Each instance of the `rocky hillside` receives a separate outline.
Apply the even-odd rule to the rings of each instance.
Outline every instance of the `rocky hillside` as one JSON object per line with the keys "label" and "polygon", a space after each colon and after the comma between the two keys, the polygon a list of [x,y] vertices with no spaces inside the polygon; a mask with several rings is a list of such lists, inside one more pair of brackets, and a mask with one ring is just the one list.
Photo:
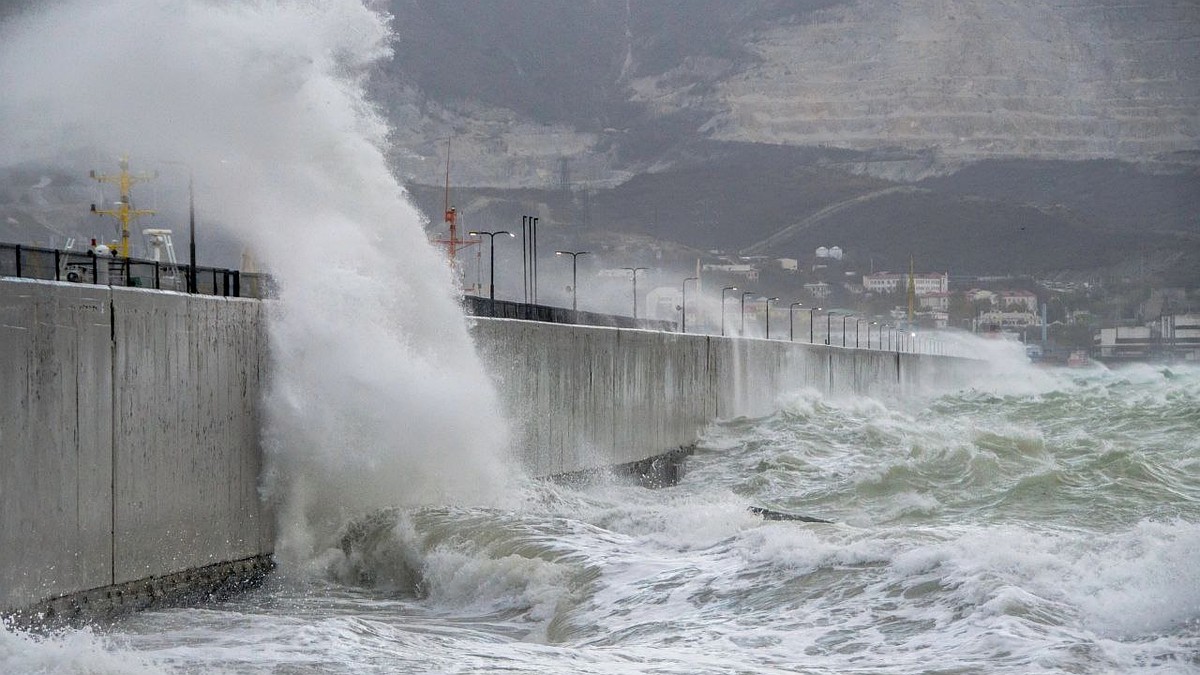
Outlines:
{"label": "rocky hillside", "polygon": [[[882,259],[902,260],[918,244],[944,268],[986,265],[989,271],[1108,265],[1132,244],[1197,251],[1200,202],[1200,5],[1189,0],[946,0],[704,2],[677,0],[612,2],[399,0],[394,3],[397,55],[376,74],[377,93],[396,126],[396,167],[416,186],[441,182],[448,136],[453,138],[451,179],[466,205],[473,188],[489,188],[476,217],[493,218],[507,188],[512,199],[571,226],[645,234],[699,248],[795,256],[832,241]],[[435,190],[414,189],[429,214],[441,211]]]}
{"label": "rocky hillside", "polygon": [[899,148],[928,152],[935,162],[888,162],[863,168],[906,180],[985,158],[1113,159],[1193,163],[1200,148],[1200,5],[1190,0],[925,0],[761,2],[499,0],[491,3],[433,0],[393,1],[397,39],[396,58],[382,68],[379,91],[397,125],[401,167],[419,181],[436,170],[440,139],[454,135],[461,181],[472,185],[539,186],[561,178],[564,157],[572,181],[602,186],[668,162],[669,152],[699,139],[862,149]]}

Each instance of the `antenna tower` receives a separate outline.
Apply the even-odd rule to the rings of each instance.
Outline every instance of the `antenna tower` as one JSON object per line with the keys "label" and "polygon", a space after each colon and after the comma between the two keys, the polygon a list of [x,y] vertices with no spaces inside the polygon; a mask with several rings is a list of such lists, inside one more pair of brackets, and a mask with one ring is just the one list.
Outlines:
{"label": "antenna tower", "polygon": [[457,228],[458,214],[456,208],[451,205],[450,198],[450,160],[451,138],[447,138],[447,152],[445,176],[444,205],[444,221],[448,227],[448,237],[444,239],[436,239],[437,243],[447,245],[448,256],[451,266],[455,267],[457,263],[456,257],[458,249],[478,244],[478,241],[460,239]]}
{"label": "antenna tower", "polygon": [[142,216],[153,215],[157,212],[153,210],[132,208],[132,203],[130,194],[132,186],[137,183],[147,181],[157,177],[153,174],[144,173],[136,175],[130,174],[128,155],[123,155],[119,161],[120,173],[115,175],[107,174],[97,174],[94,170],[89,172],[90,177],[100,182],[114,184],[118,186],[120,193],[120,198],[116,209],[98,209],[95,204],[91,204],[91,212],[103,216],[110,216],[116,218],[120,224],[121,232],[121,238],[117,252],[118,257],[128,258],[130,254],[129,242],[130,222]]}

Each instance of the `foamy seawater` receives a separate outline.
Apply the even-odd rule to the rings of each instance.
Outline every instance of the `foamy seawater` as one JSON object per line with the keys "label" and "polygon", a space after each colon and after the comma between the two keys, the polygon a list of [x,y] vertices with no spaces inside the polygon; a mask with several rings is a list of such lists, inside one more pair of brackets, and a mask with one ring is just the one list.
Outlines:
{"label": "foamy seawater", "polygon": [[[503,509],[431,507],[386,510],[357,523],[341,548],[331,549],[304,569],[278,574],[263,588],[221,605],[143,613],[111,626],[38,638],[5,632],[0,647],[4,672],[462,672],[703,673],[750,672],[871,673],[1200,672],[1200,370],[1140,367],[1121,371],[1065,371],[1045,376],[1040,390],[1006,395],[979,389],[913,401],[827,400],[815,392],[799,392],[774,416],[733,421],[711,428],[679,486],[653,491],[612,482],[574,489],[537,482],[522,485]],[[831,519],[833,524],[764,521],[746,510],[751,504]]]}

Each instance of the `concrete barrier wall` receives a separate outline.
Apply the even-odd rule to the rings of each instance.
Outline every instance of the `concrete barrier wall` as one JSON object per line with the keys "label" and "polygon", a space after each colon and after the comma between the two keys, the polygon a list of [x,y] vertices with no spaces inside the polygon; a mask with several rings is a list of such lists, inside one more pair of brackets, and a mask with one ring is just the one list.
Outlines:
{"label": "concrete barrier wall", "polygon": [[257,488],[261,465],[259,446],[259,400],[265,363],[266,345],[260,302],[250,300],[199,298],[129,289],[113,289],[114,520],[114,584],[252,556],[272,550],[271,522],[261,512]]}
{"label": "concrete barrier wall", "polygon": [[266,357],[261,302],[47,282],[3,280],[0,291],[0,612],[18,609],[58,596],[259,556],[272,551],[272,524],[257,495],[261,456],[258,439],[259,403]]}
{"label": "concrete barrier wall", "polygon": [[518,422],[516,446],[528,471],[534,475],[555,475],[641,461],[696,442],[705,426],[713,420],[767,414],[777,409],[781,396],[808,387],[838,395],[861,394],[883,397],[921,388],[951,387],[963,382],[978,364],[964,359],[773,341],[608,328],[560,325],[476,317],[472,328],[486,363],[495,375],[509,417]]}
{"label": "concrete barrier wall", "polygon": [[[265,312],[260,301],[32,281],[0,280],[0,612],[21,609],[57,597],[115,586],[148,596],[238,572],[223,563],[262,558],[273,550],[273,524],[257,493],[261,465],[259,401],[266,374]],[[472,327],[513,421],[526,466],[534,475],[553,475],[641,461],[694,443],[714,419],[771,413],[782,395],[808,386],[830,392],[882,395],[917,387],[950,386],[974,366],[965,360],[784,342],[477,318]]]}
{"label": "concrete barrier wall", "polygon": [[112,495],[111,327],[108,289],[85,285],[47,288],[45,284],[0,282],[0,609],[9,609],[52,596],[110,584],[112,571]]}

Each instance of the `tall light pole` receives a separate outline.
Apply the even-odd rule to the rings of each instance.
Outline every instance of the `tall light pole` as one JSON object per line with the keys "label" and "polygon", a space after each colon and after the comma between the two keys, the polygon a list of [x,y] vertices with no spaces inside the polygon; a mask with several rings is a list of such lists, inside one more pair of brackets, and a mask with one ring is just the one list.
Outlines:
{"label": "tall light pole", "polygon": [[842,330],[842,346],[845,347],[847,346],[847,325],[848,315],[843,315]]}
{"label": "tall light pole", "polygon": [[537,262],[537,227],[539,218],[531,216],[522,216],[523,258],[523,269],[525,302],[537,304],[537,281],[538,277]]}
{"label": "tall light pole", "polygon": [[803,303],[799,302],[793,302],[789,307],[789,341],[794,341],[794,311],[797,306],[803,306]]}
{"label": "tall light pole", "polygon": [[494,303],[495,298],[494,289],[494,236],[500,234],[507,235],[511,237],[516,236],[508,231],[482,231],[474,230],[467,232],[469,236],[477,236],[485,235],[489,237],[489,270],[490,274],[489,293],[490,300]]}
{"label": "tall light pole", "polygon": [[745,336],[745,300],[747,296],[754,295],[754,292],[750,291],[744,291],[741,296],[741,301],[740,334],[741,338]]}
{"label": "tall light pole", "polygon": [[726,292],[732,290],[736,291],[739,288],[735,286],[731,286],[722,288],[721,303],[721,335],[726,336],[725,323],[726,313],[725,309],[726,303]]}
{"label": "tall light pole", "polygon": [[574,251],[556,250],[555,255],[570,255],[572,259],[572,310],[577,312],[577,258],[581,255],[586,255],[591,253],[587,251]]}
{"label": "tall light pole", "polygon": [[778,301],[779,297],[770,297],[766,299],[766,308],[765,325],[766,339],[770,340],[770,303],[773,301]]}
{"label": "tall light pole", "polygon": [[831,345],[831,318],[832,314],[830,310],[827,313],[827,329],[825,339],[825,345]]}
{"label": "tall light pole", "polygon": [[637,320],[637,300],[636,285],[637,273],[640,271],[645,271],[649,268],[643,267],[624,267],[621,269],[631,271],[633,299],[633,318]]}
{"label": "tall light pole", "polygon": [[686,333],[686,285],[688,281],[699,281],[699,277],[688,277],[683,280],[682,285],[681,327],[681,332]]}
{"label": "tall light pole", "polygon": [[809,315],[810,337],[810,344],[815,344],[814,331],[814,317],[813,315],[814,311],[819,311],[823,308],[818,307],[814,308],[809,308],[808,311]]}

